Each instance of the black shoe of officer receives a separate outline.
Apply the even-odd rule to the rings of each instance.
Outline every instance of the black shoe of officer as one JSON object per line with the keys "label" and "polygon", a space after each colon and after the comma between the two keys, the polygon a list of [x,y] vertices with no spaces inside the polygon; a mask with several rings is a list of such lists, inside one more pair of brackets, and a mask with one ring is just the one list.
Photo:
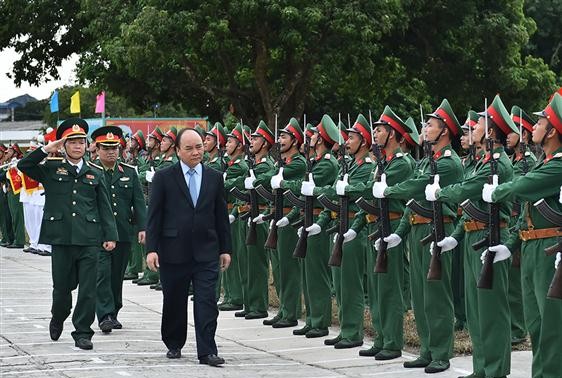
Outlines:
{"label": "black shoe of officer", "polygon": [[50,337],[53,341],[57,341],[59,338],[63,330],[63,322],[59,323],[54,321],[52,318],[49,325],[49,329]]}
{"label": "black shoe of officer", "polygon": [[112,331],[113,327],[113,323],[112,319],[110,315],[107,315],[103,317],[99,324],[99,327],[103,333],[109,333]]}
{"label": "black shoe of officer", "polygon": [[93,349],[93,343],[88,339],[85,338],[81,338],[75,341],[75,346],[81,349],[85,350],[89,350]]}

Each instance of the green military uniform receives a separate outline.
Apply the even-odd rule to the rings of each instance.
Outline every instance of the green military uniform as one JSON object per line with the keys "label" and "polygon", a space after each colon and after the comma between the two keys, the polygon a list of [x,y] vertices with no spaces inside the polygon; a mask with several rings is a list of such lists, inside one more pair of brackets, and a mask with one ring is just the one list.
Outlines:
{"label": "green military uniform", "polygon": [[[400,224],[395,233],[403,239],[408,232],[412,233],[411,238],[418,241],[410,252],[410,279],[412,291],[412,299],[417,331],[420,339],[420,357],[410,363],[405,363],[406,367],[426,367],[426,371],[441,371],[448,368],[453,346],[454,333],[453,329],[454,319],[454,311],[452,299],[451,276],[452,255],[446,253],[441,255],[442,275],[441,281],[430,281],[426,279],[431,256],[427,248],[420,245],[419,241],[432,232],[432,220],[413,215],[410,211],[406,211]],[[406,200],[414,199],[418,201],[425,207],[430,207],[429,202],[425,201],[424,190],[429,181],[430,175],[430,162],[426,159],[421,162],[420,168],[411,179],[387,188],[384,193],[387,198]],[[438,151],[434,151],[433,157],[436,163],[441,185],[445,186],[462,181],[462,164],[458,156],[451,146],[447,145]],[[447,100],[444,100],[438,109],[429,116],[443,120],[451,132],[456,138],[460,135],[461,129]],[[445,221],[445,234],[450,234],[454,227],[453,221],[457,215],[457,204],[442,202]]]}
{"label": "green military uniform", "polygon": [[[37,149],[19,162],[18,166],[20,170],[30,177],[42,183],[45,189],[46,199],[39,243],[52,245],[52,266],[53,288],[52,322],[62,328],[62,324],[70,313],[72,305],[72,290],[79,286],[78,296],[73,315],[73,322],[75,330],[72,334],[78,345],[81,339],[90,340],[94,332],[90,327],[94,320],[96,302],[95,297],[97,268],[100,244],[104,241],[117,241],[117,230],[108,197],[105,179],[98,169],[91,167],[82,160],[82,166],[78,173],[74,165],[61,158],[49,159],[42,162],[48,155],[41,149]],[[71,118],[62,123],[57,130],[57,139],[64,137],[86,137],[87,123],[81,119]]]}
{"label": "green military uniform", "polygon": [[[118,163],[112,168],[103,167],[100,160],[98,167],[103,174],[108,187],[108,194],[117,226],[118,236],[116,247],[111,251],[101,250],[99,257],[97,283],[96,315],[100,324],[106,319],[111,325],[117,318],[118,313],[122,306],[122,290],[123,278],[131,250],[132,241],[138,240],[138,232],[143,231],[146,223],[146,206],[136,171],[132,166],[122,163]],[[99,146],[116,146],[119,142],[114,139],[122,134],[121,128],[113,126],[107,126],[96,129],[92,135],[95,143]],[[112,328],[102,328],[106,332]]]}
{"label": "green military uniform", "polygon": [[[302,277],[304,297],[307,314],[305,329],[294,331],[298,334],[305,334],[307,338],[324,336],[328,334],[328,328],[331,324],[331,294],[332,280],[331,273],[328,263],[330,256],[330,238],[323,227],[319,234],[313,235],[308,235],[306,255],[302,263]],[[335,158],[328,150],[311,158],[311,172],[314,183],[320,187],[331,186],[337,180],[338,164]],[[316,128],[307,128],[312,134],[307,134],[307,139],[316,134],[329,144],[336,143],[340,137],[336,126],[329,115],[324,115],[321,121]],[[301,192],[302,181],[286,181],[284,185],[294,193]],[[316,199],[313,203],[313,222],[317,222],[323,208]],[[291,219],[301,212],[295,207],[292,212]]]}
{"label": "green military uniform", "polygon": [[[11,220],[12,231],[14,239],[12,244],[7,247],[9,248],[23,248],[26,240],[26,236],[23,213],[23,206],[20,201],[19,188],[16,193],[10,182],[11,178],[8,168],[7,177],[8,181],[6,186],[7,190],[6,194],[9,213]],[[17,159],[22,157],[22,152],[17,144],[13,144],[9,147],[16,153],[12,156]],[[21,185],[21,177],[18,175],[18,176],[12,178],[20,182],[16,183]]]}
{"label": "green military uniform", "polygon": [[[531,205],[543,197],[547,204],[558,212],[562,212],[562,205],[558,202],[562,177],[562,148],[559,147],[540,162],[527,175],[518,177],[511,182],[499,185],[492,194],[492,201],[524,201],[520,235],[520,239],[512,238],[506,244],[511,251],[516,250],[520,242],[521,254],[521,275],[525,321],[531,340],[533,353],[532,376],[544,378],[559,377],[562,370],[562,360],[559,355],[561,346],[562,330],[560,323],[562,316],[562,300],[547,298],[546,294],[554,273],[554,256],[546,256],[543,249],[556,243],[556,231],[558,227],[547,220]],[[556,93],[544,111],[535,114],[546,118],[559,135],[562,134],[562,96]],[[550,231],[554,236],[541,235]]]}
{"label": "green military uniform", "polygon": [[[2,239],[0,245],[7,246],[13,244],[14,238],[12,227],[12,221],[9,210],[8,206],[7,191],[10,184],[7,179],[7,168],[3,168],[5,169],[0,170],[0,231],[2,234]],[[4,153],[8,150],[4,145],[0,145]]]}
{"label": "green military uniform", "polygon": [[[241,271],[241,265],[245,271],[247,252],[245,243],[246,221],[239,219],[240,213],[237,205],[241,205],[229,192],[235,187],[241,190],[244,190],[244,180],[247,175],[248,170],[248,166],[242,155],[230,160],[226,171],[225,182],[225,188],[228,194],[227,199],[230,215],[234,216],[235,220],[231,224],[233,251],[230,267],[222,275],[223,286],[224,292],[223,301],[219,306],[219,310],[239,310],[243,309],[244,299]],[[239,123],[228,136],[236,139],[239,143],[243,143],[243,138],[248,138],[244,134],[243,128]]]}

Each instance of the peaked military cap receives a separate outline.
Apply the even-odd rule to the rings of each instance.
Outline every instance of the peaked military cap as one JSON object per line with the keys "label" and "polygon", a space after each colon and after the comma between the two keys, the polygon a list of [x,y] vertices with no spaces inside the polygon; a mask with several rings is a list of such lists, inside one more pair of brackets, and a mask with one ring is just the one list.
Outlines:
{"label": "peaked military cap", "polygon": [[56,136],[57,140],[65,137],[70,139],[75,138],[86,138],[89,128],[87,122],[80,118],[75,117],[64,120],[58,127],[56,131]]}
{"label": "peaked military cap", "polygon": [[132,137],[138,144],[141,150],[146,148],[146,143],[143,132],[140,130],[138,130],[138,131],[134,133]]}
{"label": "peaked military cap", "polygon": [[164,134],[160,128],[158,127],[156,127],[148,136],[147,138],[153,138],[161,142],[164,135]]}
{"label": "peaked military cap", "polygon": [[355,122],[351,128],[347,129],[348,132],[352,132],[361,135],[368,145],[370,146],[372,141],[372,128],[366,118],[361,114],[359,114]]}
{"label": "peaked military cap", "polygon": [[419,146],[420,144],[419,138],[420,136],[415,123],[412,117],[408,117],[408,118],[404,123],[407,128],[407,131],[411,139],[405,138],[406,142],[412,146],[412,147]]}
{"label": "peaked military cap", "polygon": [[238,123],[236,125],[229,134],[226,135],[229,137],[231,137],[237,139],[239,143],[245,143],[244,136],[245,132],[243,129],[243,128],[242,124]]}
{"label": "peaked military cap", "polygon": [[344,141],[343,136],[339,132],[338,128],[332,119],[329,115],[325,114],[322,118],[320,123],[315,128],[321,137],[334,145],[340,141]]}
{"label": "peaked military cap", "polygon": [[107,146],[115,146],[120,144],[123,136],[122,130],[117,126],[103,126],[93,131],[91,135],[92,141],[97,144]]}
{"label": "peaked military cap", "polygon": [[[487,111],[488,116],[498,127],[506,136],[512,132],[519,133],[518,129],[512,119],[501,99],[499,95],[496,95],[493,101],[488,107]],[[486,112],[480,112],[478,116],[485,117]]]}
{"label": "peaked military cap", "polygon": [[288,124],[284,128],[280,130],[280,133],[285,133],[289,134],[295,138],[297,140],[298,144],[302,144],[304,141],[304,135],[302,130],[298,122],[295,118],[291,118]]}
{"label": "peaked military cap", "polygon": [[[379,119],[379,120],[374,123],[376,125],[380,125],[385,124],[390,126],[402,136],[412,147],[418,144],[412,139],[410,134],[411,130],[402,120],[399,116],[395,114],[393,110],[389,106],[385,106],[384,110]],[[415,124],[414,127],[415,130]]]}
{"label": "peaked military cap", "polygon": [[473,110],[469,110],[467,118],[464,124],[460,127],[464,130],[468,130],[470,126],[470,128],[474,128],[474,127],[478,122],[479,116],[477,112]]}
{"label": "peaked military cap", "polygon": [[444,99],[441,104],[433,113],[427,114],[428,117],[436,118],[442,120],[447,126],[454,136],[459,138],[462,133],[461,129],[460,124],[449,103],[447,99]]}
{"label": "peaked military cap", "polygon": [[311,138],[317,130],[315,126],[314,127],[311,123],[307,123],[305,129],[305,135],[307,138]]}
{"label": "peaked military cap", "polygon": [[557,91],[554,95],[550,103],[546,107],[543,111],[539,112],[535,112],[534,114],[548,119],[549,123],[558,131],[558,133],[562,134],[562,96]]}
{"label": "peaked military cap", "polygon": [[220,146],[226,146],[227,134],[224,128],[220,122],[216,122],[212,128],[211,130],[206,132],[206,135],[214,136],[217,140],[217,144]]}
{"label": "peaked military cap", "polygon": [[523,125],[521,126],[530,132],[533,132],[533,127],[536,122],[533,118],[526,113],[520,106],[514,105],[511,110],[511,117],[517,128],[519,128],[519,125]]}
{"label": "peaked military cap", "polygon": [[163,137],[167,137],[170,138],[175,144],[175,142],[177,138],[177,129],[175,126],[171,126],[170,128]]}
{"label": "peaked military cap", "polygon": [[261,120],[258,125],[258,126],[255,131],[250,135],[253,136],[258,136],[263,138],[271,145],[275,144],[275,139],[273,134],[266,124],[263,120]]}

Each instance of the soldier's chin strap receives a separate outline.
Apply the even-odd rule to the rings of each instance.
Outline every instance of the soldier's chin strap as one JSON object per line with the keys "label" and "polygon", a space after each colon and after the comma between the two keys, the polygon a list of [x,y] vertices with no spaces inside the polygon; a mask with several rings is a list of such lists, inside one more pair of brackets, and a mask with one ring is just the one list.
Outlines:
{"label": "soldier's chin strap", "polygon": [[546,129],[546,131],[540,142],[541,147],[544,147],[544,144],[546,140],[546,138],[552,129],[553,127],[549,122]]}
{"label": "soldier's chin strap", "polygon": [[390,136],[391,133],[393,129],[391,128],[387,134],[387,136],[386,136],[384,144],[381,146],[380,144],[379,146],[381,150],[387,149],[386,148],[386,147],[388,143]]}

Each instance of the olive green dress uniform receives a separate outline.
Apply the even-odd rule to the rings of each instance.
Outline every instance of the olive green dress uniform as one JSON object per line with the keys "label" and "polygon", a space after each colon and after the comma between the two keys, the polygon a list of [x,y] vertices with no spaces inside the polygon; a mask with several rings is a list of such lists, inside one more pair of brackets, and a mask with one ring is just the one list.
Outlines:
{"label": "olive green dress uniform", "polygon": [[54,321],[62,324],[71,312],[72,304],[72,290],[79,286],[78,296],[72,319],[75,329],[71,336],[76,340],[83,338],[90,339],[94,333],[90,326],[94,322],[96,299],[96,277],[100,244],[104,241],[117,241],[117,229],[108,197],[105,179],[98,169],[91,167],[84,162],[80,172],[76,173],[76,168],[61,158],[49,159],[41,163],[48,155],[39,148],[19,162],[18,166],[20,170],[30,177],[42,183],[45,188],[46,199],[39,243],[52,245],[53,302],[51,312]]}
{"label": "olive green dress uniform", "polygon": [[[488,229],[484,227],[470,228],[476,223],[465,214],[461,219],[463,229],[457,226],[457,231],[451,235],[460,243],[462,240],[462,251],[464,259],[465,289],[467,324],[472,343],[473,374],[477,377],[501,377],[510,374],[511,335],[510,330],[510,313],[507,295],[509,284],[508,272],[511,265],[511,259],[498,262],[493,265],[494,272],[492,289],[481,289],[476,287],[482,268],[481,255],[485,248],[475,251],[471,245],[486,237]],[[465,178],[463,182],[442,188],[438,195],[439,200],[449,202],[460,203],[467,199],[471,200],[473,204],[484,212],[488,212],[488,205],[481,200],[482,186],[489,181],[490,171],[489,156],[480,161],[472,175]],[[498,161],[498,177],[501,182],[507,182],[512,180],[513,172],[511,163],[502,146],[493,150],[494,159]],[[506,241],[508,236],[507,224],[511,214],[511,202],[502,202],[500,208],[500,223],[501,227],[500,240]],[[453,251],[443,252],[447,254]]]}
{"label": "olive green dress uniform", "polygon": [[[562,300],[546,297],[554,272],[555,256],[546,256],[543,249],[557,243],[557,236],[538,238],[532,234],[542,233],[546,229],[557,229],[558,227],[542,217],[532,204],[544,197],[547,204],[558,212],[562,212],[562,205],[558,202],[562,180],[562,147],[547,156],[526,175],[515,178],[512,182],[499,185],[491,196],[494,201],[524,201],[523,224],[524,229],[520,231],[520,239],[512,238],[506,245],[511,250],[517,249],[517,243],[521,243],[521,275],[526,326],[531,338],[533,355],[532,374],[533,378],[546,378],[559,377],[562,370],[562,360],[559,353],[562,348],[562,329],[559,324],[562,317]],[[536,114],[542,117],[547,117],[558,133],[562,135],[562,96],[555,94],[551,102],[544,111]]]}
{"label": "olive green dress uniform", "polygon": [[131,249],[132,242],[138,239],[138,232],[143,231],[146,223],[146,206],[136,171],[132,166],[122,163],[117,163],[113,169],[101,168],[108,186],[108,192],[118,231],[118,237],[115,249],[111,251],[100,250],[98,267],[96,314],[99,321],[109,315],[116,318],[122,306],[122,292],[123,278]]}
{"label": "olive green dress uniform", "polygon": [[6,246],[14,243],[14,236],[12,228],[12,220],[9,209],[8,204],[8,200],[7,191],[10,184],[7,179],[7,170],[3,168],[0,172],[0,228],[0,232],[2,232],[2,245]]}
{"label": "olive green dress uniform", "polygon": [[[15,194],[8,178],[7,187],[7,191],[6,196],[7,198],[8,208],[11,219],[12,230],[14,238],[12,245],[17,246],[23,247],[26,241],[26,237],[24,221],[23,214],[23,205],[20,201],[20,197],[19,192]],[[14,155],[19,157],[21,152],[18,147],[16,143],[10,147],[18,152],[18,155]],[[9,174],[9,171],[6,173]]]}
{"label": "olive green dress uniform", "polygon": [[[410,224],[402,222],[395,232],[402,237],[409,231],[413,241],[410,253],[410,277],[413,305],[417,331],[420,339],[420,357],[427,362],[438,361],[448,361],[452,355],[452,351],[454,335],[453,327],[454,321],[454,312],[452,300],[451,275],[452,255],[446,253],[441,255],[442,271],[442,279],[438,281],[430,281],[426,279],[431,256],[428,248],[420,245],[419,240],[431,233],[431,223],[419,223],[414,219],[410,217]],[[419,170],[412,179],[397,184],[386,189],[385,196],[390,199],[400,199],[406,201],[413,198],[425,207],[432,207],[425,199],[424,193],[425,187],[429,182],[430,168],[428,160],[424,160]],[[434,157],[436,161],[441,185],[445,186],[462,181],[462,164],[458,156],[451,146],[447,145],[439,151],[435,152]],[[443,202],[443,216],[453,220],[457,215],[457,204],[453,203]],[[451,234],[453,230],[453,222],[445,223],[445,234]],[[405,211],[404,218],[412,215],[411,211]]]}

